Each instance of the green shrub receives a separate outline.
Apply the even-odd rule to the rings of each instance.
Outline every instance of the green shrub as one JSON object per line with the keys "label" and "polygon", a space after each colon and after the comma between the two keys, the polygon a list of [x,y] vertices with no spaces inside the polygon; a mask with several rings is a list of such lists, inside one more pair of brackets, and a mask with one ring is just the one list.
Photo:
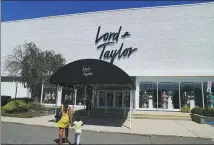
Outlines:
{"label": "green shrub", "polygon": [[28,109],[32,111],[43,111],[44,109],[44,107],[39,103],[33,102],[29,102],[28,105]]}
{"label": "green shrub", "polygon": [[196,114],[204,116],[214,117],[214,108],[204,108],[196,107],[192,109],[191,112],[192,114]]}
{"label": "green shrub", "polygon": [[16,101],[14,100],[22,101],[27,102],[25,103],[34,102],[34,99],[33,98],[29,98],[25,97],[26,98],[14,98],[9,101]]}
{"label": "green shrub", "polygon": [[181,112],[188,113],[190,113],[190,109],[188,105],[184,105],[181,110]]}
{"label": "green shrub", "polygon": [[26,102],[25,101],[17,100],[15,101],[11,101],[4,106],[3,107],[3,111],[5,111],[7,113],[17,113],[24,112],[28,111],[28,106]]}

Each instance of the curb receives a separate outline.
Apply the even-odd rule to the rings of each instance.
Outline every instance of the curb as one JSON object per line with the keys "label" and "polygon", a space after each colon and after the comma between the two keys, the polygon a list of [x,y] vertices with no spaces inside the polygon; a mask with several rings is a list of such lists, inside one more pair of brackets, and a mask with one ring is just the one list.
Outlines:
{"label": "curb", "polygon": [[[211,139],[213,138],[200,137],[198,136],[194,137],[184,136],[166,135],[150,134],[144,134],[136,133],[130,132],[132,133],[122,132],[116,132],[106,131],[92,130],[88,129],[84,129],[82,130],[95,132],[106,133],[115,133],[120,134],[133,135],[144,136],[146,137],[159,136],[175,137],[181,137],[198,139],[202,139],[207,140],[207,139]],[[57,126],[49,126],[43,125],[29,124],[17,122],[4,121],[0,121],[3,122],[8,123],[19,124],[23,124],[29,126],[45,127],[50,128],[57,128]]]}

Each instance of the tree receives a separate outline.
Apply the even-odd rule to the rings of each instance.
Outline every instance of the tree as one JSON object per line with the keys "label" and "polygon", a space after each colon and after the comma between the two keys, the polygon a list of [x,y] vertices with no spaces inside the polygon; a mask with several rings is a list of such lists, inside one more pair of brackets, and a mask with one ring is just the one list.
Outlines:
{"label": "tree", "polygon": [[63,56],[61,54],[57,54],[56,55],[54,51],[42,51],[32,42],[25,44],[21,46],[15,47],[12,55],[8,55],[7,59],[6,60],[6,64],[5,68],[8,73],[9,71],[9,75],[17,76],[21,76],[22,83],[23,83],[25,87],[30,89],[32,93],[32,94],[36,94],[36,96],[40,95],[41,87],[42,84],[45,78],[46,78],[53,74],[57,69],[61,67],[65,64],[65,60]]}

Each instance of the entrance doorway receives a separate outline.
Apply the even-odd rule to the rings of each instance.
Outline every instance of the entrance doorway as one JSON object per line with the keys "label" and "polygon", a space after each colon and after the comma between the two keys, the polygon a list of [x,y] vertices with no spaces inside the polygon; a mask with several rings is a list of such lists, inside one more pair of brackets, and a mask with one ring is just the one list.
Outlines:
{"label": "entrance doorway", "polygon": [[116,90],[99,90],[97,94],[98,94],[97,97],[97,107],[99,108],[103,108],[106,104],[106,108],[107,106],[109,110],[111,108],[118,109],[123,109],[125,107],[130,107],[130,91]]}

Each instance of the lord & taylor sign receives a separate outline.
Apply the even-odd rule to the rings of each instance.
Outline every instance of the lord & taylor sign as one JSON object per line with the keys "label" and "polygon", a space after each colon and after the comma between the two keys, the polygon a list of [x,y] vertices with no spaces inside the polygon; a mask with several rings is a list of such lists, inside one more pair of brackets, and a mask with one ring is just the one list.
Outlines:
{"label": "lord & taylor sign", "polygon": [[[102,35],[100,35],[100,32],[101,26],[99,26],[97,32],[95,41],[95,45],[97,45],[97,49],[102,49],[99,59],[110,59],[110,63],[113,63],[116,57],[118,57],[118,59],[125,58],[129,58],[138,48],[129,47],[124,49],[123,50],[124,43],[121,44],[119,50],[118,49],[110,50],[106,50],[106,48],[110,48],[108,47],[118,43],[119,39],[126,39],[126,38],[131,36],[132,35],[128,32],[126,32],[122,35],[120,34],[122,29],[122,26],[120,26],[118,32],[107,32]],[[103,42],[100,44],[101,40]]]}
{"label": "lord & taylor sign", "polygon": [[83,75],[83,76],[87,77],[92,75],[94,74],[90,71],[92,70],[90,66],[86,67],[84,65],[82,69]]}

